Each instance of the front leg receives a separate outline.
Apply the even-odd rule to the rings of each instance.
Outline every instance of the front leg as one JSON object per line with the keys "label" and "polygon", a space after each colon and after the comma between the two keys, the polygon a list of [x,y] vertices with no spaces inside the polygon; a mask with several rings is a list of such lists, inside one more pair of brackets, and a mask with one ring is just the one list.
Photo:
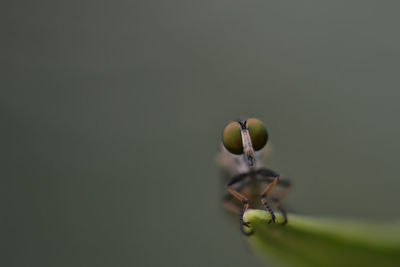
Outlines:
{"label": "front leg", "polygon": [[271,215],[272,219],[268,222],[275,222],[276,217],[273,211],[268,204],[267,199],[267,197],[270,192],[275,186],[278,183],[279,179],[279,174],[278,174],[271,170],[267,169],[262,169],[257,172],[257,173],[263,175],[263,176],[274,177],[273,180],[265,189],[261,194],[260,196],[261,198],[261,202],[265,208]]}
{"label": "front leg", "polygon": [[240,228],[243,234],[248,235],[252,234],[251,232],[247,232],[244,227],[245,226],[249,226],[248,224],[244,223],[243,218],[243,216],[246,211],[249,207],[249,202],[247,198],[231,187],[234,184],[240,181],[241,181],[249,175],[246,172],[245,174],[241,174],[232,178],[230,182],[227,185],[227,189],[231,195],[238,199],[239,200],[243,203],[243,207],[240,213]]}
{"label": "front leg", "polygon": [[[288,222],[287,214],[281,203],[281,199],[286,196],[286,194],[290,191],[291,187],[291,181],[287,179],[282,179],[279,177],[279,181],[275,185],[280,186],[285,189],[279,194],[278,195],[274,195],[272,199],[273,204],[282,214],[284,218],[284,221],[280,224],[284,225]],[[272,183],[274,182],[274,177],[271,176],[280,176],[276,173],[271,170],[267,169],[261,169],[256,172],[262,177],[257,178],[261,181]]]}
{"label": "front leg", "polygon": [[[227,192],[224,192],[222,197],[221,200],[223,205],[226,209],[231,211],[239,215],[242,211],[242,203],[238,203],[237,201],[233,201],[237,199],[237,198],[232,195],[229,191],[225,191]],[[235,191],[239,191],[244,188],[248,186],[253,181],[249,180],[247,181],[243,181],[240,183],[238,183],[231,186],[235,189]]]}

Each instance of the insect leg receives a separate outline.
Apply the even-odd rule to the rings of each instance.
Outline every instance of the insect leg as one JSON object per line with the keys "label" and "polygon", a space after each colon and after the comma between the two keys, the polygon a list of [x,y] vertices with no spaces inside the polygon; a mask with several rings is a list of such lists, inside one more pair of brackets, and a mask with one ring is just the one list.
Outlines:
{"label": "insect leg", "polygon": [[[242,210],[242,208],[240,204],[239,206],[239,202],[235,201],[237,198],[233,196],[230,192],[226,191],[227,192],[224,192],[222,197],[221,200],[223,204],[226,209],[238,214],[240,214]],[[234,189],[237,191],[247,186],[252,182],[250,180],[246,182],[242,181],[241,183],[237,183],[234,185]]]}
{"label": "insect leg", "polygon": [[273,198],[272,200],[274,205],[281,213],[284,218],[284,221],[280,224],[285,225],[286,225],[288,221],[286,210],[283,208],[281,203],[279,199],[277,198]]}
{"label": "insect leg", "polygon": [[[282,214],[284,218],[284,222],[281,224],[283,225],[287,224],[288,220],[287,218],[287,214],[281,203],[281,199],[284,198],[291,189],[291,183],[289,180],[280,178],[277,183],[278,186],[282,186],[284,189],[285,190],[272,198],[273,204]],[[273,182],[274,178],[265,176],[267,177],[261,176],[263,177],[259,177],[259,181],[260,180],[268,182]]]}
{"label": "insect leg", "polygon": [[242,232],[243,233],[247,235],[252,233],[250,233],[246,232],[244,226],[249,226],[248,224],[244,223],[243,218],[243,216],[245,212],[248,208],[249,206],[249,202],[247,198],[243,195],[239,193],[239,192],[232,188],[232,185],[242,180],[248,176],[247,172],[242,174],[240,174],[232,178],[230,182],[227,185],[227,189],[232,196],[233,196],[239,200],[243,203],[243,208],[240,213],[240,228]]}
{"label": "insect leg", "polygon": [[271,214],[272,218],[270,222],[275,222],[275,215],[273,211],[269,206],[267,202],[267,196],[269,193],[275,186],[278,183],[279,179],[279,174],[271,170],[267,169],[261,169],[257,171],[257,174],[259,174],[267,177],[271,177],[272,181],[271,182],[260,195],[261,199],[261,202],[267,211]]}
{"label": "insect leg", "polygon": [[276,208],[281,212],[284,218],[284,221],[282,222],[282,226],[283,225],[287,224],[288,220],[286,211],[283,207],[281,203],[281,199],[290,191],[291,187],[290,183],[286,183],[288,184],[285,184],[285,188],[283,192],[272,198],[273,203]]}
{"label": "insect leg", "polygon": [[275,222],[275,215],[273,211],[269,206],[266,199],[269,193],[274,187],[278,181],[279,180],[279,176],[276,176],[273,181],[273,182],[268,185],[265,190],[261,193],[260,198],[261,196],[261,202],[265,208],[270,213],[272,217],[271,221]]}
{"label": "insect leg", "polygon": [[248,208],[248,204],[244,205],[242,210],[240,214],[240,228],[241,232],[245,235],[250,235],[254,232],[250,231],[246,231],[244,227],[245,226],[249,227],[250,225],[249,223],[245,223],[243,220],[243,217],[245,212]]}
{"label": "insect leg", "polygon": [[[282,187],[286,190],[279,195],[283,195],[279,198],[283,198],[289,191],[288,189],[292,188],[291,187],[291,181],[289,180],[285,177],[279,177],[279,179],[277,183],[277,185]],[[277,175],[272,176],[263,176],[265,175],[263,172],[257,171],[257,174],[261,175],[256,177],[258,181],[270,183],[273,182],[276,176],[279,176],[279,174],[274,173],[276,172],[272,173]],[[266,169],[262,169],[260,170],[264,170]]]}

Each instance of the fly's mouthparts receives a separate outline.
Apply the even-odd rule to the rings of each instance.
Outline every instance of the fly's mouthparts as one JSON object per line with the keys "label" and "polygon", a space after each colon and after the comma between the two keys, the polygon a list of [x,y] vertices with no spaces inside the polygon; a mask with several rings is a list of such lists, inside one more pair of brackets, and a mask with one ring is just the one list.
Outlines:
{"label": "fly's mouthparts", "polygon": [[255,160],[255,158],[253,156],[249,155],[247,157],[247,162],[250,167],[254,166]]}
{"label": "fly's mouthparts", "polygon": [[247,164],[251,167],[253,167],[255,164],[255,160],[256,160],[254,156],[254,150],[252,149],[251,142],[249,145],[248,143],[244,152],[244,157],[247,162]]}

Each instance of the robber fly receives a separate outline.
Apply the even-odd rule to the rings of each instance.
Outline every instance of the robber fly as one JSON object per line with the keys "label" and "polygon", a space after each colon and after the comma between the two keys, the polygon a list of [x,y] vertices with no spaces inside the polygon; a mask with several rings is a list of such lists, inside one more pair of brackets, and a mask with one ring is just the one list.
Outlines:
{"label": "robber fly", "polygon": [[243,215],[249,207],[256,208],[262,208],[271,214],[271,219],[268,223],[275,222],[275,214],[269,203],[270,200],[274,207],[280,211],[284,218],[283,225],[287,223],[287,216],[285,211],[282,207],[280,201],[287,193],[290,188],[290,183],[287,179],[282,179],[278,173],[263,166],[263,152],[268,140],[268,134],[266,129],[261,121],[255,118],[248,118],[250,119],[231,121],[225,128],[223,132],[221,150],[218,156],[218,161],[228,175],[229,180],[226,184],[226,190],[224,191],[222,201],[226,208],[240,214],[240,228],[243,233],[248,235],[252,232],[246,231],[245,227],[250,225],[243,221]]}

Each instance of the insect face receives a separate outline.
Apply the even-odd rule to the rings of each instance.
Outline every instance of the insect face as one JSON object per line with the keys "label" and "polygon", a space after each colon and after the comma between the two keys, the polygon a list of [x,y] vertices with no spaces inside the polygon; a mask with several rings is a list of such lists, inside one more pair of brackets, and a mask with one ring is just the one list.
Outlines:
{"label": "insect face", "polygon": [[255,161],[254,156],[254,150],[257,151],[263,148],[267,142],[268,138],[268,134],[265,127],[261,121],[255,118],[249,118],[251,119],[230,122],[225,128],[223,133],[223,137],[222,139],[224,146],[230,153],[238,155],[244,154],[244,156],[249,166],[253,166]]}

